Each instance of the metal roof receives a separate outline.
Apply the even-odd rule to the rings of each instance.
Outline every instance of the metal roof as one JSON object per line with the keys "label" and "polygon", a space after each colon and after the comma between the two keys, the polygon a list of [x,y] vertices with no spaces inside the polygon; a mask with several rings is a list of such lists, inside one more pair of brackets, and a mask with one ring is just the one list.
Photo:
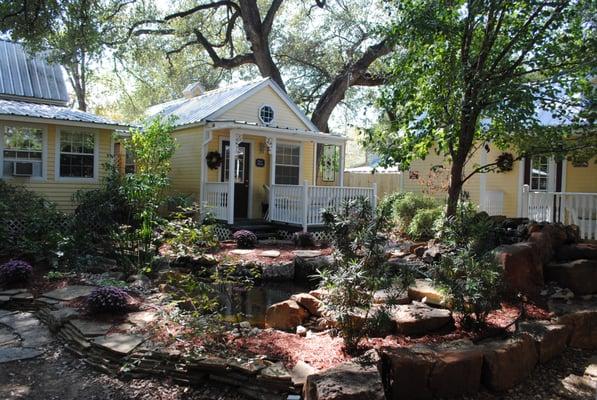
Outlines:
{"label": "metal roof", "polygon": [[106,118],[89,113],[61,106],[57,106],[45,104],[30,103],[18,101],[4,100],[0,99],[0,120],[5,115],[24,118],[36,118],[56,120],[73,122],[85,124],[96,124],[107,125],[113,127],[129,127],[127,125],[110,120]]}
{"label": "metal roof", "polygon": [[65,105],[69,99],[64,78],[60,66],[56,64],[50,64],[41,56],[28,54],[21,44],[4,40],[0,40],[0,98],[23,98],[23,100],[42,102],[60,105]]}
{"label": "metal roof", "polygon": [[174,116],[177,119],[173,122],[175,126],[180,126],[199,123],[204,121],[208,117],[269,79],[264,78],[250,82],[216,89],[205,93],[197,97],[176,99],[171,101],[153,106],[147,109],[145,115],[150,118],[159,115],[166,117]]}

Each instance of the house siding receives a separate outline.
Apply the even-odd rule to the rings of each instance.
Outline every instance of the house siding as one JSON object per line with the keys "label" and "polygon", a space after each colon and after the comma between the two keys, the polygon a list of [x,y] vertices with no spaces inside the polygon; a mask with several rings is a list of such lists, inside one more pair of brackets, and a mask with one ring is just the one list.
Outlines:
{"label": "house siding", "polygon": [[[47,159],[46,163],[46,175],[44,179],[35,179],[19,177],[2,178],[9,184],[22,186],[43,196],[48,200],[56,204],[58,209],[65,212],[73,212],[76,206],[73,200],[73,195],[80,190],[88,190],[98,188],[106,174],[104,166],[112,152],[112,131],[103,129],[87,130],[90,131],[97,131],[99,139],[99,149],[98,147],[99,162],[98,179],[93,182],[73,182],[56,180],[57,156],[57,145],[56,147],[57,134],[60,128],[68,128],[73,129],[72,127],[50,124],[38,124],[19,123],[19,125],[26,126],[45,127],[47,134],[47,149],[45,153]],[[15,124],[11,121],[0,121],[0,125],[2,128],[6,125]]]}
{"label": "house siding", "polygon": [[221,115],[216,118],[220,120],[229,120],[244,121],[254,123],[262,124],[258,117],[259,109],[262,105],[270,105],[274,110],[274,120],[271,125],[283,128],[304,129],[309,129],[306,125],[287,105],[271,87],[266,86]]}
{"label": "house siding", "polygon": [[177,193],[190,195],[194,201],[198,201],[199,197],[201,182],[201,171],[202,165],[201,148],[203,141],[203,127],[192,128],[177,130],[173,134],[177,147],[171,161],[171,170],[170,174],[171,182],[171,190]]}
{"label": "house siding", "polygon": [[566,184],[565,191],[570,192],[597,193],[597,157],[593,157],[588,163],[587,167],[575,167],[571,161],[566,161]]}

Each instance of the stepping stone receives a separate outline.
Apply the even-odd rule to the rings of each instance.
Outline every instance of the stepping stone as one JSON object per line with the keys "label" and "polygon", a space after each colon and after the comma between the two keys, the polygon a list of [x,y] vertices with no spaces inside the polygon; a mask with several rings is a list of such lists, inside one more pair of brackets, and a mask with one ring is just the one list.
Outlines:
{"label": "stepping stone", "polygon": [[13,333],[9,328],[2,326],[0,326],[0,347],[15,347],[19,345],[20,343],[18,336]]}
{"label": "stepping stone", "polygon": [[27,289],[9,289],[11,290],[0,291],[0,296],[12,296],[17,294],[22,293],[27,291]]}
{"label": "stepping stone", "polygon": [[16,311],[8,310],[0,310],[0,318],[4,317],[8,315],[11,315],[16,313]]}
{"label": "stepping stone", "polygon": [[45,326],[40,326],[35,328],[24,331],[17,331],[18,335],[21,337],[23,346],[32,348],[42,346],[51,343],[53,339],[52,338],[48,330]]}
{"label": "stepping stone", "polygon": [[280,252],[276,250],[268,250],[261,252],[260,256],[271,258],[277,258],[280,256]]}
{"label": "stepping stone", "polygon": [[10,301],[11,297],[10,296],[0,295],[0,303],[4,303]]}
{"label": "stepping stone", "polygon": [[94,339],[94,343],[99,346],[114,352],[125,355],[129,353],[146,340],[142,337],[137,335],[118,334],[114,334],[103,336],[98,337]]}
{"label": "stepping stone", "polygon": [[25,331],[32,328],[39,327],[41,324],[33,315],[32,313],[23,312],[19,313],[3,316],[5,317],[0,318],[0,323],[8,326],[12,329],[18,332]]}
{"label": "stepping stone", "polygon": [[43,352],[35,349],[23,347],[17,347],[15,348],[0,348],[0,363],[6,363],[8,362],[25,360],[33,358],[40,356]]}
{"label": "stepping stone", "polygon": [[63,301],[70,301],[80,297],[86,296],[90,295],[95,288],[94,286],[73,285],[71,286],[67,286],[63,288],[60,288],[44,294],[43,296],[52,299]]}
{"label": "stepping stone", "polygon": [[414,303],[410,305],[398,305],[391,308],[390,313],[390,318],[396,324],[396,328],[399,333],[410,335],[424,334],[441,328],[453,322],[452,316],[450,311],[445,309],[439,309],[430,307],[422,303]]}
{"label": "stepping stone", "polygon": [[230,254],[239,255],[246,255],[250,254],[254,252],[254,250],[250,249],[235,249],[230,251]]}
{"label": "stepping stone", "polygon": [[152,311],[139,311],[141,312],[129,313],[127,317],[128,321],[138,326],[144,326],[158,319],[158,315]]}
{"label": "stepping stone", "polygon": [[300,386],[304,385],[306,381],[308,376],[319,372],[319,370],[301,360],[300,359],[290,372],[290,374],[292,381],[295,386]]}
{"label": "stepping stone", "polygon": [[55,311],[52,311],[49,313],[55,322],[56,325],[60,326],[67,322],[67,321],[79,316],[79,311],[73,308],[66,307]]}
{"label": "stepping stone", "polygon": [[311,258],[321,256],[322,252],[319,250],[295,250],[291,252],[297,257],[306,258]]}
{"label": "stepping stone", "polygon": [[288,371],[282,362],[277,363],[273,364],[264,369],[260,372],[260,376],[264,378],[264,379],[280,381],[285,382],[290,382],[291,377]]}
{"label": "stepping stone", "polygon": [[33,295],[30,292],[26,291],[12,296],[12,299],[29,300],[33,299]]}
{"label": "stepping stone", "polygon": [[100,336],[105,335],[109,331],[112,326],[111,324],[85,320],[75,319],[70,321],[70,322],[83,336],[87,337]]}

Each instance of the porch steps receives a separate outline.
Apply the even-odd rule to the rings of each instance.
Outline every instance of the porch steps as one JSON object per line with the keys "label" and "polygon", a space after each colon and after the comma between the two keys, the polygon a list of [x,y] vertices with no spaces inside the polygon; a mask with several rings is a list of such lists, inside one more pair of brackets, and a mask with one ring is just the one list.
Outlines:
{"label": "porch steps", "polygon": [[235,222],[230,228],[233,233],[240,230],[248,230],[254,233],[259,240],[276,239],[280,231],[293,232],[302,230],[300,229],[302,228],[293,226],[269,223],[262,221],[243,220]]}

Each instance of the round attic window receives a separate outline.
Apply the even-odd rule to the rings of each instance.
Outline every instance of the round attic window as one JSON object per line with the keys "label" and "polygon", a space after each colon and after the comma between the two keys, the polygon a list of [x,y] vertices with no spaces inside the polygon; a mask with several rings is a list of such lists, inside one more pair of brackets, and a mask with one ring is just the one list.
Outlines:
{"label": "round attic window", "polygon": [[260,107],[259,112],[259,117],[261,121],[265,124],[270,124],[274,119],[274,111],[272,107],[268,105],[264,105]]}

